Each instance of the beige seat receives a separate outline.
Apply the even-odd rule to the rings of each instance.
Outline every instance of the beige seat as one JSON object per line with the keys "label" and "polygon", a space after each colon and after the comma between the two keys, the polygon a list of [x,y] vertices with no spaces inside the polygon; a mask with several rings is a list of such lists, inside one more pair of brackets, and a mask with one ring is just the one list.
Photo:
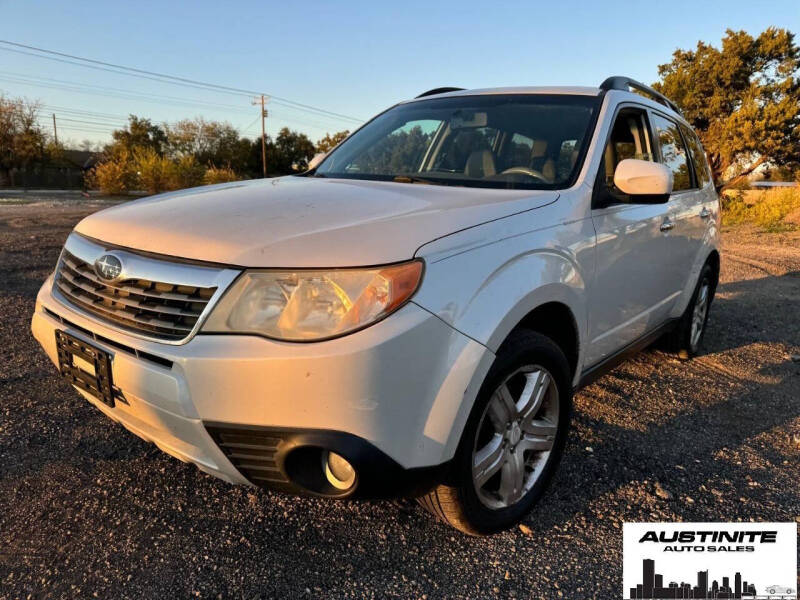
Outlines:
{"label": "beige seat", "polygon": [[532,159],[532,168],[540,172],[547,181],[552,183],[555,179],[556,175],[556,166],[555,161],[546,154],[548,144],[547,140],[535,140],[533,144]]}
{"label": "beige seat", "polygon": [[496,167],[493,153],[489,150],[476,150],[471,153],[468,158],[465,167],[465,175],[472,178],[482,178],[491,176],[496,174]]}
{"label": "beige seat", "polygon": [[543,165],[541,173],[544,176],[548,183],[554,183],[556,176],[556,163],[552,158],[548,158]]}

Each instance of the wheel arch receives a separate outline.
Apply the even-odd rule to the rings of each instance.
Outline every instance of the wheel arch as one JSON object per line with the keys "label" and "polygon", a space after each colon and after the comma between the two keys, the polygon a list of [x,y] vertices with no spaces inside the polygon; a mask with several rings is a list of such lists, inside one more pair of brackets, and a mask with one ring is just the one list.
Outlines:
{"label": "wheel arch", "polygon": [[714,275],[714,279],[712,289],[712,300],[719,281],[721,261],[720,254],[718,248],[714,246],[707,249],[707,252],[702,253],[697,256],[689,274],[687,278],[686,284],[679,298],[676,302],[672,310],[671,316],[674,318],[679,318],[687,308],[689,304],[701,271],[707,265],[711,266]]}
{"label": "wheel arch", "polygon": [[715,247],[709,254],[706,260],[706,264],[709,264],[711,267],[714,275],[714,279],[712,289],[712,299],[715,292],[719,282],[721,263],[721,259],[719,251]]}
{"label": "wheel arch", "polygon": [[567,304],[559,301],[550,301],[539,305],[526,314],[512,329],[507,337],[521,329],[531,330],[546,336],[554,342],[564,353],[570,367],[570,376],[574,378],[578,367],[581,345],[578,324],[573,312]]}

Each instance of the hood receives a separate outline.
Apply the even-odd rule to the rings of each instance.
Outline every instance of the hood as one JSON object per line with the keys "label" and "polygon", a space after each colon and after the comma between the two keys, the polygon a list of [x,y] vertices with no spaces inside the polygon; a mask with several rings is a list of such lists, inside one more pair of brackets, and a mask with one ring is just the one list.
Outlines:
{"label": "hood", "polygon": [[476,225],[548,204],[557,199],[558,193],[551,191],[503,190],[341,179],[326,179],[290,176],[281,178],[209,186],[160,195],[119,205],[90,215],[77,225],[76,232],[107,243],[159,254],[247,267],[333,267],[377,265],[411,259],[419,247],[433,240]]}

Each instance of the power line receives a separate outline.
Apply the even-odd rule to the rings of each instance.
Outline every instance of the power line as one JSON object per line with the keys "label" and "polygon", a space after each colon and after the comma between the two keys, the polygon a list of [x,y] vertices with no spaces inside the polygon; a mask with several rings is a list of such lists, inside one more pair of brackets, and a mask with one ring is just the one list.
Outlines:
{"label": "power line", "polygon": [[128,115],[111,115],[100,113],[65,107],[57,106],[45,103],[39,104],[39,106],[44,110],[54,111],[60,113],[66,113],[70,115],[89,117],[114,122],[127,122],[128,118]]}
{"label": "power line", "polygon": [[[74,131],[78,131],[84,133],[91,133],[109,136],[111,135],[111,131],[107,130],[91,128],[92,127],[81,127],[71,126],[59,124],[59,131],[65,130]],[[50,130],[52,129],[52,123],[40,123],[41,126],[46,127]]]}
{"label": "power line", "polygon": [[[168,83],[175,84],[174,82],[164,80],[150,77],[117,71],[97,66],[79,63],[47,56],[43,56],[28,52],[6,48],[0,46],[0,50],[11,52],[48,60],[89,68],[121,75],[132,76],[147,79],[161,83]],[[306,112],[314,116],[335,120],[340,122],[342,118],[314,112],[311,112],[302,108],[282,103],[279,99],[274,102],[288,109]],[[231,94],[241,98],[242,94],[238,93],[226,92],[188,84],[177,84],[186,87],[208,91]],[[214,106],[233,106],[216,103],[209,105]],[[305,121],[295,119],[295,122],[303,123]],[[317,125],[322,128],[331,128],[326,125],[323,126]],[[90,85],[88,84],[79,84],[75,83],[74,85]],[[238,106],[233,109],[238,110]]]}
{"label": "power line", "polygon": [[[360,123],[363,119],[342,114],[259,91],[250,90],[200,81],[136,68],[78,56],[0,39],[0,43],[37,52],[69,59],[70,64],[76,64],[80,66],[89,66],[86,63],[116,70],[115,72],[122,74],[133,74],[137,76],[150,79],[155,78],[160,81],[172,83],[176,85],[185,85],[204,88],[224,92],[251,96],[264,94],[276,102],[289,104],[304,109]],[[36,54],[25,53],[34,56],[40,56]],[[123,70],[127,73],[119,73]],[[77,63],[71,61],[81,61]]]}
{"label": "power line", "polygon": [[[180,97],[141,93],[123,89],[106,86],[100,86],[45,77],[33,77],[6,71],[0,71],[0,81],[68,91],[95,96],[99,95],[107,97],[129,99],[170,106],[179,106],[183,105],[209,109],[215,109],[251,115],[250,111],[236,105],[205,102],[200,102]],[[334,128],[329,124],[325,124],[318,121],[286,115],[281,111],[285,109],[298,110],[293,107],[282,107],[276,114],[280,120],[308,125],[328,131]],[[324,115],[311,115],[320,117],[329,118]]]}
{"label": "power line", "polygon": [[[193,101],[185,98],[155,94],[146,94],[118,88],[81,83],[42,77],[33,77],[1,71],[3,75],[0,80],[37,86],[83,93],[88,90],[95,94],[126,99],[133,99],[164,104],[177,105],[183,104],[207,108],[218,108],[252,114],[247,110],[237,105]],[[161,99],[158,101],[152,99]]]}
{"label": "power line", "polygon": [[[58,118],[59,128],[74,127],[85,127],[88,125],[87,129],[101,130],[105,132],[112,132],[120,128],[118,128],[113,126],[85,121],[77,121],[63,118],[59,116]],[[43,115],[36,118],[40,126],[47,127],[53,127],[48,116]],[[72,123],[77,123],[80,125],[75,125],[63,124],[67,122]]]}
{"label": "power line", "polygon": [[118,126],[110,123],[99,122],[95,121],[90,121],[78,119],[74,119],[65,117],[59,117],[59,121],[65,121],[79,123],[89,124],[102,126],[112,128],[116,128],[123,127],[127,124],[123,124]]}

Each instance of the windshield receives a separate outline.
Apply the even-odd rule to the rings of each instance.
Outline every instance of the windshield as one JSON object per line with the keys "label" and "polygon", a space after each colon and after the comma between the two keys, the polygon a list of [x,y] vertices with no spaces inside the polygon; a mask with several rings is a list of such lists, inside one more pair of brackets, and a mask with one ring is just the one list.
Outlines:
{"label": "windshield", "polygon": [[462,96],[417,101],[398,105],[379,115],[336,148],[310,175],[316,176],[428,183],[481,187],[539,189],[555,189],[568,186],[578,170],[599,103],[599,97],[571,95],[515,94]]}

